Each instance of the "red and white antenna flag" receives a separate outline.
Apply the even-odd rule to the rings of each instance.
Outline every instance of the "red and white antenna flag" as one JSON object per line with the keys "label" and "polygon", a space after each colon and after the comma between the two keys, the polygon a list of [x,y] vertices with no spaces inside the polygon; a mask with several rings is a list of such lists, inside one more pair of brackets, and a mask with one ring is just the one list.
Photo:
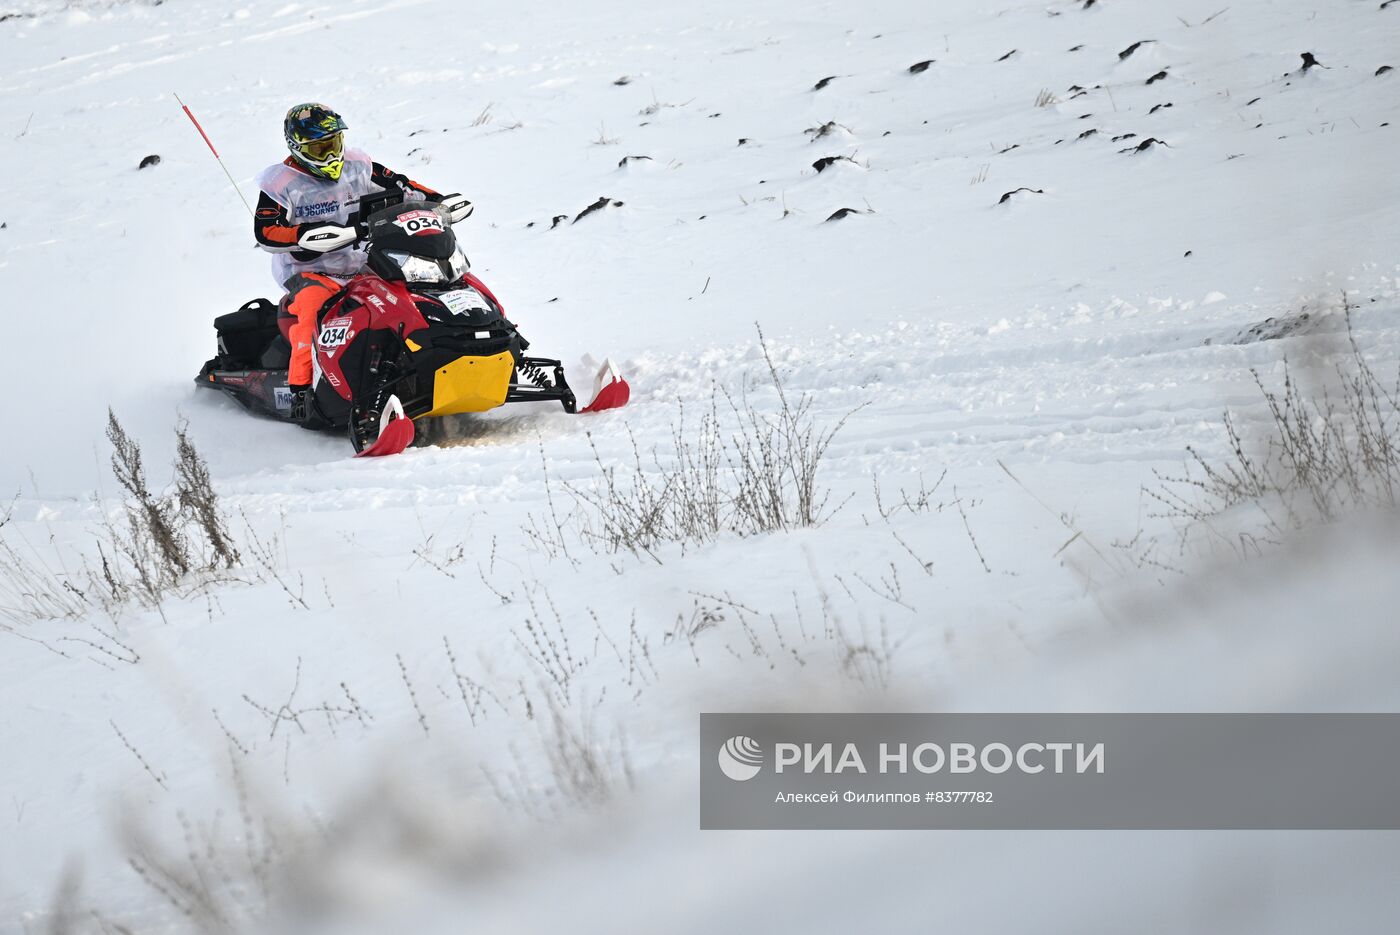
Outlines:
{"label": "red and white antenna flag", "polygon": [[231,185],[238,194],[250,216],[254,216],[254,211],[235,181],[203,128],[190,109],[180,98],[178,93],[172,92],[185,113],[198,131],[228,179]]}

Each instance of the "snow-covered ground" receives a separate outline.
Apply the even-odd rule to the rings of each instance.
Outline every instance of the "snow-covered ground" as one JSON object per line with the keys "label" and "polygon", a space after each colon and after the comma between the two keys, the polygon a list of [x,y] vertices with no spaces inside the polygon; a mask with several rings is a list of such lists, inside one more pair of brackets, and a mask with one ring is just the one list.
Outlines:
{"label": "snow-covered ground", "polygon": [[[152,482],[164,486],[180,420],[203,455],[244,549],[242,566],[160,604],[44,619],[0,605],[0,930],[61,930],[51,907],[68,904],[92,930],[169,931],[217,913],[233,930],[504,931],[928,930],[1369,930],[1395,914],[1396,841],[1381,834],[702,834],[697,830],[695,717],[700,710],[1395,710],[1397,545],[1385,525],[1300,543],[1228,572],[1145,545],[1175,540],[1143,491],[1187,456],[1227,457],[1222,411],[1262,412],[1250,368],[1269,380],[1340,345],[1344,294],[1357,344],[1383,375],[1400,362],[1400,183],[1394,160],[1400,65],[1400,4],[1279,0],[803,4],[782,0],[651,6],[596,0],[533,10],[498,0],[240,4],[11,1],[0,10],[0,321],[5,326],[0,491],[15,499],[1,533],[38,577],[84,585],[102,520],[119,508],[103,433],[109,406],[142,444]],[[627,409],[586,419],[528,407],[458,425],[449,440],[374,463],[348,459],[346,441],[250,418],[189,382],[212,348],[211,317],[275,288],[243,208],[170,92],[196,112],[248,198],[258,169],[283,157],[279,119],[290,103],[321,99],[345,114],[354,145],[429,185],[468,193],[479,207],[460,233],[476,268],[541,353],[624,361],[634,394]],[[589,491],[607,464],[668,462],[678,424],[690,438],[718,388],[770,414],[780,406],[754,326],[759,324],[789,398],[809,393],[815,423],[840,427],[819,474],[839,510],[821,527],[620,555],[588,547],[571,487]],[[621,202],[572,224],[600,196]]]}

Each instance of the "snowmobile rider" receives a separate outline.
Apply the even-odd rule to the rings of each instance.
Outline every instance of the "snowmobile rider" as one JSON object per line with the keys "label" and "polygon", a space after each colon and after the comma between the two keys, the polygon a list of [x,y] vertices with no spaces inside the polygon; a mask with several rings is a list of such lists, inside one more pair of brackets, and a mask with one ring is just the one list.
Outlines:
{"label": "snowmobile rider", "polygon": [[254,235],[259,246],[273,254],[273,275],[287,293],[279,308],[278,322],[292,349],[287,379],[293,395],[292,419],[304,421],[313,377],[312,343],[320,311],[365,264],[367,253],[351,220],[362,195],[397,189],[407,197],[445,204],[454,223],[472,214],[472,203],[459,195],[442,195],[372,160],[363,151],[344,147],[344,132],[348,127],[339,114],[322,104],[308,102],[289,109],[284,120],[284,136],[291,155],[282,162],[268,167],[257,177],[261,192],[254,219]]}

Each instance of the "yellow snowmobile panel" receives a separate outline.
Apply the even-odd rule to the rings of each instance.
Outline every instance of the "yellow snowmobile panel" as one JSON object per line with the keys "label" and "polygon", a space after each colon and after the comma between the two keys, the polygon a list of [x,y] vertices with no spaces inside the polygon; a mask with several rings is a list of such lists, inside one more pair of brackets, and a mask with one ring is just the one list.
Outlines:
{"label": "yellow snowmobile panel", "polygon": [[501,406],[505,401],[514,368],[514,358],[508,350],[495,355],[486,357],[466,356],[451,362],[435,371],[433,387],[433,406],[423,417],[486,411]]}

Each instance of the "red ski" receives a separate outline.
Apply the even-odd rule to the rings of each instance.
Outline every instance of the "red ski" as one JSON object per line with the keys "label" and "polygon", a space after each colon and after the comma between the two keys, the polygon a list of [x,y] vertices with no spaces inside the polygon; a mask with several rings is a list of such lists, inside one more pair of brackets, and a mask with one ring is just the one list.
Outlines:
{"label": "red ski", "polygon": [[630,400],[630,387],[611,359],[606,359],[594,380],[594,394],[592,402],[581,410],[582,413],[593,413],[624,406]]}
{"label": "red ski", "polygon": [[416,436],[414,422],[405,416],[400,402],[396,396],[391,396],[382,415],[380,433],[374,443],[357,452],[356,457],[375,457],[399,454],[411,444]]}

